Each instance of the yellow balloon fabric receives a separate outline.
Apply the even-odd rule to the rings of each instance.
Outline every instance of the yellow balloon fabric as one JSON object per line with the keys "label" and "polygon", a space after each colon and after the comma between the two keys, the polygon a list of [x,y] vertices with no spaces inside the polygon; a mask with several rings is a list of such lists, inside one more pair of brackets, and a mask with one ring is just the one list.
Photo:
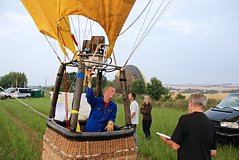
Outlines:
{"label": "yellow balloon fabric", "polygon": [[40,32],[52,38],[56,39],[59,43],[59,44],[65,55],[67,55],[67,53],[65,50],[64,46],[71,50],[74,54],[76,51],[73,40],[71,36],[71,32],[70,31],[68,17],[63,17],[64,19],[64,23],[59,24],[59,18],[57,12],[57,6],[58,0],[21,0],[23,4],[28,11],[31,16],[32,17]]}
{"label": "yellow balloon fabric", "polygon": [[65,53],[63,45],[64,46],[71,50],[74,54],[76,52],[73,40],[71,36],[70,25],[68,19],[68,15],[81,15],[86,17],[99,23],[104,29],[109,41],[109,47],[107,57],[111,56],[115,43],[120,32],[127,18],[129,13],[133,6],[136,0],[33,0],[21,0],[24,5],[32,17],[38,28],[42,33],[57,40]]}
{"label": "yellow balloon fabric", "polygon": [[81,15],[93,20],[99,23],[104,29],[107,35],[109,42],[109,47],[107,55],[107,57],[110,57],[113,50],[114,45],[117,38],[128,16],[128,15],[134,4],[135,0],[69,0],[59,0],[59,17],[63,17],[67,15]]}

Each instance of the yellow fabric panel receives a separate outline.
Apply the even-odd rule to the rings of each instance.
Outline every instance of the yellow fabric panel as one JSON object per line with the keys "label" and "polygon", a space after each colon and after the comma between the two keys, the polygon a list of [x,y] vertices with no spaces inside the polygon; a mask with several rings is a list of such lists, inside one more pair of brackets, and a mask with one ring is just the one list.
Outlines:
{"label": "yellow fabric panel", "polygon": [[23,4],[30,14],[38,28],[40,32],[48,36],[57,40],[58,41],[61,48],[65,54],[67,54],[63,46],[62,45],[66,46],[69,49],[74,53],[76,52],[75,47],[73,41],[71,37],[71,32],[69,32],[69,22],[67,17],[62,19],[61,23],[57,23],[59,22],[59,18],[57,12],[57,6],[58,0],[21,0]]}
{"label": "yellow fabric panel", "polygon": [[110,46],[108,50],[107,57],[110,57],[116,40],[126,20],[131,9],[134,4],[135,0],[58,0],[59,17],[63,17],[69,15],[81,15],[93,20],[99,23],[104,29],[107,35],[109,42]]}

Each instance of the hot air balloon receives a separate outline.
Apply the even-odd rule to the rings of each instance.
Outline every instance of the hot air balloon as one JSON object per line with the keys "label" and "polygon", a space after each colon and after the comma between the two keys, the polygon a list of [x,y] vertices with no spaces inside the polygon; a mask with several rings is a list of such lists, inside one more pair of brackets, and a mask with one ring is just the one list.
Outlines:
{"label": "hot air balloon", "polygon": [[[47,128],[43,140],[43,144],[42,159],[137,159],[137,147],[133,136],[134,130],[131,126],[131,122],[126,82],[126,78],[125,67],[129,59],[147,34],[153,25],[159,20],[160,16],[164,13],[171,1],[168,2],[160,12],[164,1],[158,4],[158,9],[155,13],[147,28],[138,42],[124,65],[117,65],[114,53],[114,47],[119,36],[123,34],[131,25],[124,31],[121,31],[131,10],[137,0],[34,0],[21,0],[23,4],[28,11],[35,23],[38,29],[46,38],[60,63],[59,69],[57,74],[51,102],[49,117],[47,121]],[[84,91],[85,86],[86,74],[88,70],[95,71],[97,78],[97,96],[101,96],[101,83],[102,73],[111,72],[117,70],[120,72],[119,77],[124,107],[125,117],[125,125],[111,132],[77,132],[77,128],[78,124],[83,125],[85,123],[78,121],[78,114],[81,107],[81,97]],[[55,120],[56,106],[63,78],[66,74],[66,70],[69,66],[78,70],[75,80],[75,87],[70,118],[66,117],[66,123],[70,122],[68,127],[63,123]],[[86,28],[89,28],[88,33],[91,32],[94,24],[99,25],[103,31],[104,35],[93,35],[89,38],[81,37],[74,32],[74,30],[80,30],[81,25],[80,20],[82,17],[90,21]],[[50,42],[52,39],[57,41],[61,49],[64,56],[64,60],[61,59],[57,52],[52,46]],[[147,9],[149,11],[153,4],[150,0],[140,15]],[[72,20],[78,21],[78,28],[75,28]]]}
{"label": "hot air balloon", "polygon": [[[128,89],[132,88],[132,86],[133,82],[137,80],[146,83],[146,79],[143,73],[137,66],[133,65],[126,65],[124,69],[126,74],[126,86]],[[113,86],[118,90],[120,90],[120,85],[119,80],[120,72],[117,72],[115,76],[115,78],[113,82]]]}

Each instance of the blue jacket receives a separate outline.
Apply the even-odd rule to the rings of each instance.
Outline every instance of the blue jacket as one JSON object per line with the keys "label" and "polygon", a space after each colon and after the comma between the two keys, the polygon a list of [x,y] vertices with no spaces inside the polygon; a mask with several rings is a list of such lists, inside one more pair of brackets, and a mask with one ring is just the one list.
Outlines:
{"label": "blue jacket", "polygon": [[88,121],[87,122],[85,130],[87,132],[101,132],[105,131],[105,127],[107,126],[109,120],[115,122],[116,115],[117,111],[117,106],[114,102],[110,101],[107,109],[105,111],[105,104],[103,98],[103,97],[98,98],[95,96],[94,95],[93,89],[89,88],[87,88],[86,95],[87,101],[91,106],[91,110]]}

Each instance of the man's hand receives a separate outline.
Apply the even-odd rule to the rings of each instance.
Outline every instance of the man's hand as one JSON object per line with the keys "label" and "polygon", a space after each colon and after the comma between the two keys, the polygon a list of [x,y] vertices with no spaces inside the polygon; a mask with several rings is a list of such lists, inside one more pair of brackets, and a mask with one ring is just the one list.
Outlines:
{"label": "man's hand", "polygon": [[211,150],[210,153],[211,157],[215,157],[217,152],[216,150]]}
{"label": "man's hand", "polygon": [[131,115],[131,119],[133,119],[136,114],[136,112],[133,112]]}
{"label": "man's hand", "polygon": [[166,140],[170,140],[162,136],[159,137],[166,143],[168,141]]}
{"label": "man's hand", "polygon": [[162,136],[159,137],[170,147],[175,150],[178,150],[180,147],[180,145],[171,140],[166,138]]}
{"label": "man's hand", "polygon": [[108,121],[108,123],[106,127],[104,128],[108,131],[106,132],[110,132],[114,130],[114,122],[112,121]]}

